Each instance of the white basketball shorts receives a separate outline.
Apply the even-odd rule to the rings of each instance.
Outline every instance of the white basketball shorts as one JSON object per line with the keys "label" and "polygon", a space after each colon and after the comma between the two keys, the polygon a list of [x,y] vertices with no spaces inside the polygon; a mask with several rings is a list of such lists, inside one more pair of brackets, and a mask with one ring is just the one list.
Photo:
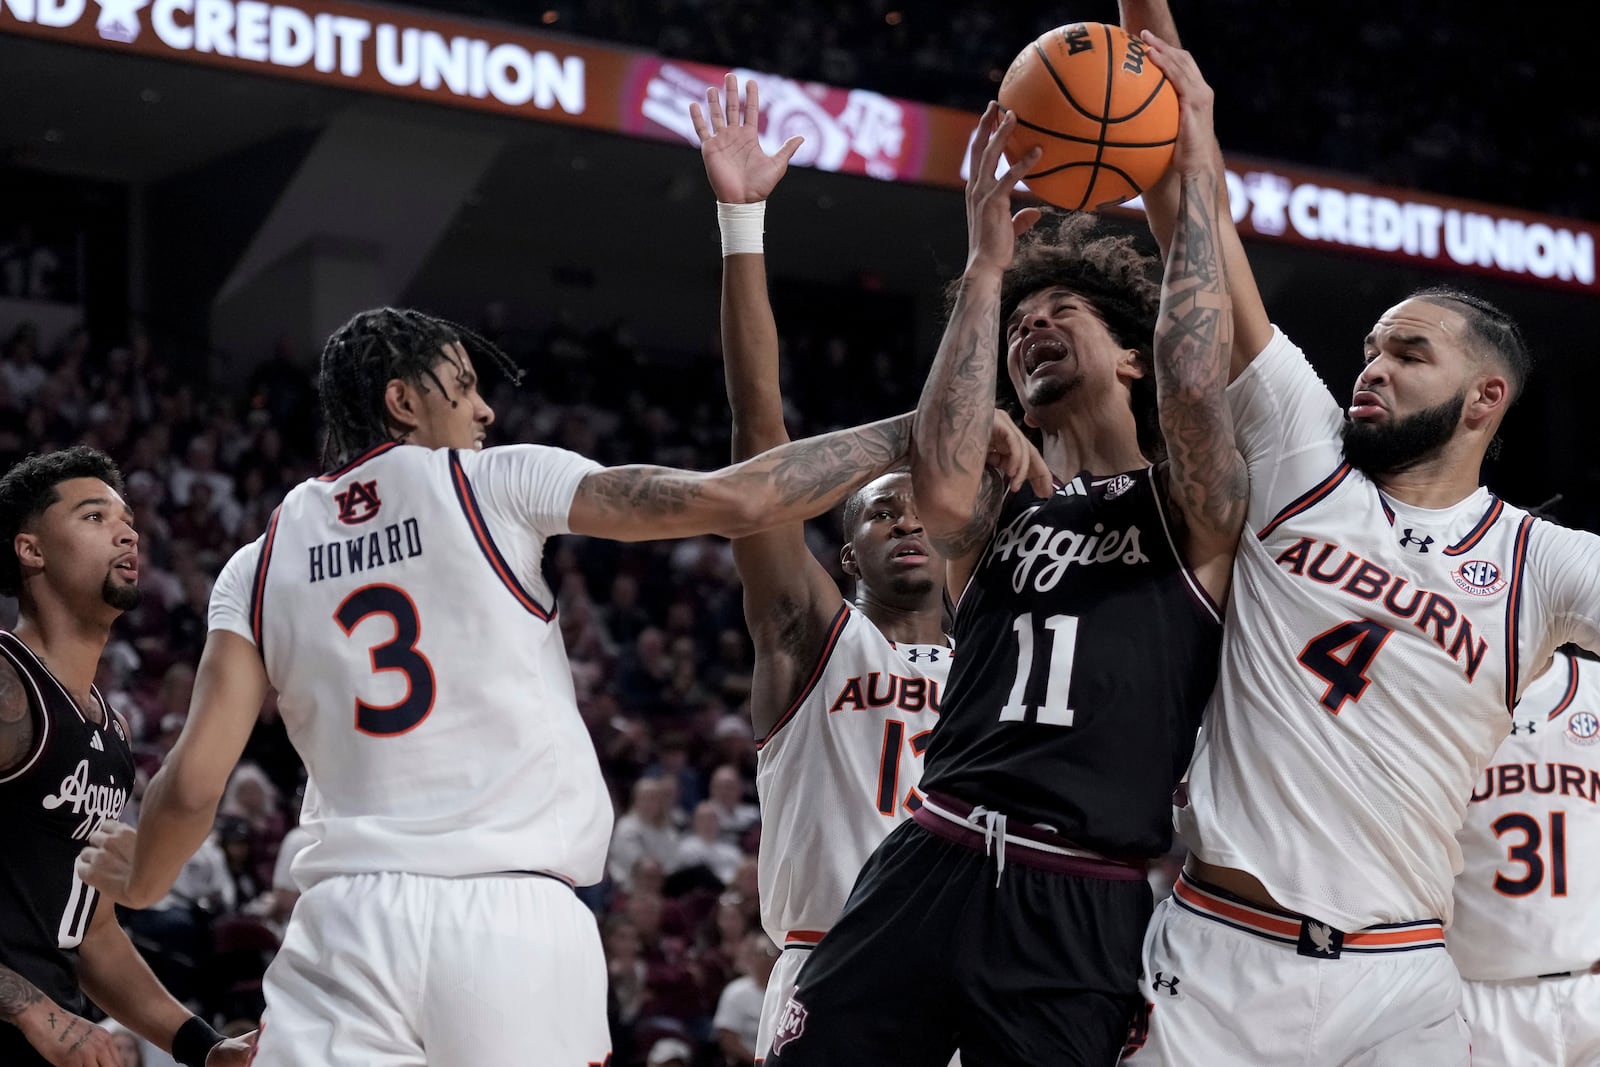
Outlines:
{"label": "white basketball shorts", "polygon": [[264,977],[266,1008],[254,1067],[473,1067],[489,1064],[537,1064],[552,1067],[604,1065],[611,1049],[606,1016],[607,973],[595,920],[565,883],[539,875],[498,875],[451,879],[386,872],[331,878],[312,886],[297,902],[283,945]]}
{"label": "white basketball shorts", "polygon": [[1491,982],[1468,981],[1464,983],[1463,1011],[1471,1033],[1473,1067],[1588,1067],[1600,1063],[1600,975],[1582,974],[1570,976]]}
{"label": "white basketball shorts", "polygon": [[1123,1063],[1145,1067],[1469,1067],[1469,1035],[1459,1012],[1462,984],[1437,922],[1406,923],[1344,933],[1301,917],[1255,907],[1204,887],[1183,875],[1169,898],[1158,904],[1144,942],[1141,987],[1147,1002],[1147,1016],[1135,1030]]}

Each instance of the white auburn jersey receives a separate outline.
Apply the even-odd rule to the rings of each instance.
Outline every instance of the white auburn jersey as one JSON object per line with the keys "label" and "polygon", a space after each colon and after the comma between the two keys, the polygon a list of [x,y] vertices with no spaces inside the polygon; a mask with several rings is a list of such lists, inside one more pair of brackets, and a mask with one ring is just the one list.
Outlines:
{"label": "white auburn jersey", "polygon": [[948,646],[893,644],[859,611],[844,603],[833,620],[821,657],[802,693],[758,746],[757,782],[763,819],[758,875],[762,923],[770,938],[781,947],[792,932],[804,941],[828,930],[837,919],[864,864],[888,833],[909,817],[921,800],[915,790],[953,652]]}
{"label": "white auburn jersey", "polygon": [[1586,972],[1600,957],[1600,741],[1600,663],[1561,652],[1549,670],[1529,685],[1515,711],[1511,731],[1473,790],[1459,839],[1465,865],[1455,884],[1456,915],[1446,943],[1464,978],[1479,980],[1523,979],[1564,972]]}
{"label": "white auburn jersey", "polygon": [[1347,931],[1378,924],[1451,918],[1453,880],[1462,863],[1455,836],[1475,782],[1511,726],[1510,712],[1526,680],[1566,641],[1592,646],[1600,639],[1600,538],[1532,518],[1481,489],[1449,508],[1427,511],[1390,498],[1342,457],[1343,412],[1298,348],[1276,329],[1272,341],[1228,390],[1239,446],[1250,470],[1250,504],[1236,559],[1219,679],[1191,768],[1188,806],[1177,811],[1178,830],[1203,861],[1253,873],[1281,905]]}
{"label": "white auburn jersey", "polygon": [[328,876],[375,872],[452,876],[535,870],[587,885],[600,879],[612,824],[612,803],[578,708],[553,598],[539,570],[544,541],[566,530],[577,485],[598,465],[574,453],[532,444],[463,452],[390,443],[335,472],[294,487],[274,514],[263,537],[235,554],[214,586],[209,627],[235,633],[257,644],[291,739],[309,774],[301,824],[314,838],[291,866],[302,889]]}

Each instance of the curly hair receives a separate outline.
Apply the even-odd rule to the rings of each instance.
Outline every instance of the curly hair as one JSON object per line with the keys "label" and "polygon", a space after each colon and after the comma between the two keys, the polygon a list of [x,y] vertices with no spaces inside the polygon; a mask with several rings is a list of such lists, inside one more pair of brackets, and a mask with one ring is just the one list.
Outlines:
{"label": "curly hair", "polygon": [[96,478],[106,483],[121,496],[125,495],[124,481],[118,467],[108,455],[92,447],[80,445],[52,452],[31,455],[11,467],[0,480],[0,540],[4,541],[0,554],[0,595],[15,596],[20,594],[22,581],[21,566],[15,550],[16,536],[31,526],[48,508],[60,499],[57,487],[62,482],[78,478]]}
{"label": "curly hair", "polygon": [[417,310],[386,307],[359,312],[330,336],[321,353],[319,387],[325,429],[324,462],[331,467],[343,466],[393,436],[384,398],[389,381],[397,379],[425,386],[428,380],[443,394],[449,394],[434,369],[443,357],[442,348],[459,342],[471,357],[488,356],[514,385],[520,384],[523,373],[498,346],[467,327]]}
{"label": "curly hair", "polygon": [[[1166,453],[1158,419],[1153,358],[1154,331],[1160,305],[1160,260],[1139,251],[1132,237],[1099,232],[1099,217],[1092,213],[1052,210],[1019,241],[1013,264],[1003,275],[1000,312],[1002,353],[1005,347],[1004,324],[1026,298],[1044,289],[1061,287],[1076,293],[1092,305],[1118,346],[1136,351],[1144,375],[1132,383],[1131,400],[1141,451],[1154,461]],[[996,384],[996,401],[1021,422],[1022,405],[1003,368]],[[953,305],[956,288],[953,284],[947,294],[947,306]]]}

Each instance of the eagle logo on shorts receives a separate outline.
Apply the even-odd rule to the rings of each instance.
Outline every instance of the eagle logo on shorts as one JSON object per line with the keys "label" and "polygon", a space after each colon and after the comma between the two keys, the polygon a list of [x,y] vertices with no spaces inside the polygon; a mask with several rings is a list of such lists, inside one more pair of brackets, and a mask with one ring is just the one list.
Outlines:
{"label": "eagle logo on shorts", "polygon": [[789,1043],[803,1034],[808,1012],[795,997],[791,996],[785,1005],[772,1045],[772,1052],[775,1056]]}
{"label": "eagle logo on shorts", "polygon": [[375,517],[381,508],[381,502],[377,490],[377,480],[352,481],[348,487],[334,496],[339,507],[338,519],[342,524],[353,525],[364,523]]}

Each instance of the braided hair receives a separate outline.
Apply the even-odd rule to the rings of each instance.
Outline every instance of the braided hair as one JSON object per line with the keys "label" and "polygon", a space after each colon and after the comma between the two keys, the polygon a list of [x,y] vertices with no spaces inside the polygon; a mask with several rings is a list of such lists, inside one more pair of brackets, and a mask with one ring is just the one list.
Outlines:
{"label": "braided hair", "polygon": [[360,312],[328,337],[320,358],[319,390],[326,437],[323,450],[324,463],[330,467],[341,467],[383,442],[394,439],[393,426],[388,415],[385,396],[389,381],[399,379],[426,388],[429,381],[444,395],[449,394],[435,369],[449,344],[458,343],[473,357],[488,356],[513,385],[520,384],[524,372],[496,345],[468,327],[416,310],[385,307]]}
{"label": "braided hair", "polygon": [[1407,299],[1448,304],[1461,313],[1465,322],[1469,342],[1478,355],[1487,357],[1500,363],[1511,379],[1513,401],[1520,396],[1532,371],[1532,357],[1522,332],[1515,319],[1490,301],[1454,286],[1441,285],[1419,289],[1411,293]]}

